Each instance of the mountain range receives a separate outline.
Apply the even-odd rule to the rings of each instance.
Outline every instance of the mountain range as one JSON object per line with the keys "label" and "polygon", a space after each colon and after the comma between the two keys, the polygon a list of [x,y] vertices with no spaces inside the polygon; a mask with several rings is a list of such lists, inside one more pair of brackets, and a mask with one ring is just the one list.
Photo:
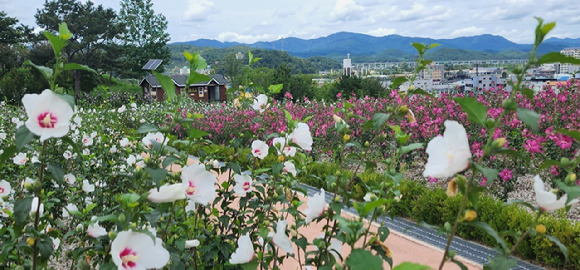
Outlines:
{"label": "mountain range", "polygon": [[[502,36],[487,34],[449,39],[437,39],[417,37],[408,37],[397,35],[390,35],[378,37],[358,33],[346,32],[339,32],[328,36],[312,39],[303,39],[291,37],[269,42],[264,41],[248,44],[233,42],[224,42],[208,39],[200,39],[186,42],[172,43],[176,44],[185,44],[200,47],[228,48],[235,46],[246,46],[252,48],[283,50],[294,56],[306,58],[316,56],[321,56],[333,58],[343,57],[348,53],[354,56],[374,55],[397,52],[408,54],[417,53],[410,43],[416,42],[428,44],[438,43],[442,45],[433,50],[450,49],[476,51],[494,54],[505,52],[528,52],[532,50],[533,44],[520,44],[510,41]],[[537,51],[541,54],[553,51],[559,51],[566,47],[580,47],[580,38],[551,38],[544,41]]]}

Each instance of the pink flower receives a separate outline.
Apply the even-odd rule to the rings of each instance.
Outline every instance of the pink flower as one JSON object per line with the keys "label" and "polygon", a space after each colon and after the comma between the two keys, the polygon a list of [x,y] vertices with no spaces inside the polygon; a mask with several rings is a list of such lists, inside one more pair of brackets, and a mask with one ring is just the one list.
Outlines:
{"label": "pink flower", "polygon": [[499,173],[500,178],[505,182],[513,178],[512,171],[513,170],[507,170],[509,169],[505,168]]}
{"label": "pink flower", "polygon": [[529,139],[527,139],[524,144],[524,148],[530,153],[541,153],[541,147],[539,143],[535,140]]}
{"label": "pink flower", "polygon": [[26,127],[34,134],[40,136],[40,141],[42,142],[50,138],[57,138],[62,137],[68,133],[70,126],[70,121],[74,113],[72,107],[63,99],[48,89],[43,91],[40,95],[36,94],[27,94],[22,98],[22,102],[25,108],[28,118],[28,119],[25,123]]}

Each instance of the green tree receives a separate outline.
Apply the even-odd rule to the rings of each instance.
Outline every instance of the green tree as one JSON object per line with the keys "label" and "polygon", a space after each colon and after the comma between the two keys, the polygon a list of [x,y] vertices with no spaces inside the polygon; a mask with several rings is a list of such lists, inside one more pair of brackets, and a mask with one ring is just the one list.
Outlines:
{"label": "green tree", "polygon": [[220,63],[220,68],[217,69],[217,73],[223,73],[230,82],[232,88],[237,89],[243,82],[243,62],[242,64],[243,59],[237,59],[235,52],[231,52],[226,55],[225,60]]}
{"label": "green tree", "polygon": [[8,16],[4,11],[0,11],[0,77],[11,69],[20,65],[22,61],[22,54],[25,49],[24,42],[28,41],[31,36],[32,30],[28,27],[21,24],[18,26],[18,19]]}
{"label": "green tree", "polygon": [[125,63],[126,71],[124,75],[131,77],[135,77],[142,76],[146,71],[142,70],[143,65],[150,59],[162,59],[166,64],[169,60],[171,55],[169,50],[166,45],[170,38],[167,32],[167,21],[164,15],[160,14],[155,14],[151,0],[123,0],[120,2],[121,8],[119,18],[120,22],[124,25],[125,29],[121,39],[125,50]]}
{"label": "green tree", "polygon": [[[116,12],[112,9],[105,9],[102,5],[96,6],[90,1],[83,3],[73,0],[55,0],[51,1],[46,1],[42,10],[38,10],[35,16],[37,24],[49,31],[57,33],[60,23],[65,22],[74,36],[69,40],[69,45],[65,47],[64,54],[68,61],[86,65],[96,70],[102,70],[104,66],[101,65],[100,56],[105,53],[108,45],[112,43],[118,38],[121,31],[121,26],[118,22]],[[84,77],[90,80],[95,80],[94,75],[87,77],[82,75],[85,71],[75,70],[71,72],[75,97],[79,97],[82,85],[81,82]]]}

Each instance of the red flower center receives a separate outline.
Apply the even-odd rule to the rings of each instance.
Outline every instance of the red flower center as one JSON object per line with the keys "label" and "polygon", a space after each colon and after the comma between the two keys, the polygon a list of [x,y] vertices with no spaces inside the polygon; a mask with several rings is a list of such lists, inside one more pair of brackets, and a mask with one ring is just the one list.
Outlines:
{"label": "red flower center", "polygon": [[5,193],[5,189],[1,187],[0,188],[0,195]]}
{"label": "red flower center", "polygon": [[55,124],[57,123],[57,119],[54,115],[49,112],[45,112],[38,115],[37,120],[41,128],[54,128]]}
{"label": "red flower center", "polygon": [[131,249],[126,247],[123,251],[119,254],[122,261],[122,267],[126,269],[130,269],[136,267],[136,262],[139,256],[136,252]]}
{"label": "red flower center", "polygon": [[248,191],[250,188],[250,183],[248,182],[244,182],[243,187],[244,191]]}
{"label": "red flower center", "polygon": [[255,149],[254,152],[255,154],[260,155],[261,153],[262,152],[258,149]]}
{"label": "red flower center", "polygon": [[190,195],[191,196],[195,194],[196,192],[196,188],[194,184],[190,181],[189,182],[189,186],[186,190],[186,194]]}

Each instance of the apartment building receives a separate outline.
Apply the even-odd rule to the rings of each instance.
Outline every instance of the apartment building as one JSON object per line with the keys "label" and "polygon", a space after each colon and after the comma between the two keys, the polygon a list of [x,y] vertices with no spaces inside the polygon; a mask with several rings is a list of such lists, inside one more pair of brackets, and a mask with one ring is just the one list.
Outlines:
{"label": "apartment building", "polygon": [[[565,64],[561,64],[560,67],[559,73],[573,74],[577,72],[580,72],[580,65]],[[580,47],[571,47],[567,48],[565,48],[560,52],[564,55],[580,59]]]}

